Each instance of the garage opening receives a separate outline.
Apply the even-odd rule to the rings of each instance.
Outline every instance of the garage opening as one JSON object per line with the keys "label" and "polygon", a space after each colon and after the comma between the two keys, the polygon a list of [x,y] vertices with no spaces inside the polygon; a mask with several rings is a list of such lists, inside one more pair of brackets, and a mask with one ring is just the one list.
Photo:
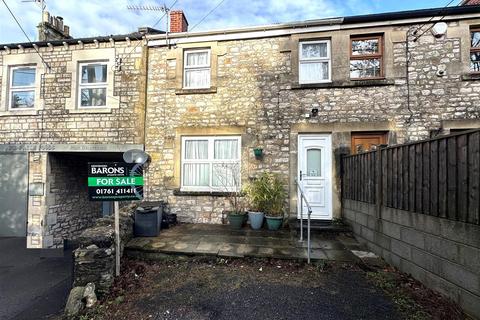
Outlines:
{"label": "garage opening", "polygon": [[49,153],[49,167],[47,171],[47,197],[48,207],[46,235],[53,236],[53,247],[63,247],[65,241],[70,242],[75,240],[83,230],[93,225],[96,219],[111,212],[111,207],[109,203],[95,202],[89,201],[87,180],[88,174],[88,162],[105,162],[122,161],[122,153]]}

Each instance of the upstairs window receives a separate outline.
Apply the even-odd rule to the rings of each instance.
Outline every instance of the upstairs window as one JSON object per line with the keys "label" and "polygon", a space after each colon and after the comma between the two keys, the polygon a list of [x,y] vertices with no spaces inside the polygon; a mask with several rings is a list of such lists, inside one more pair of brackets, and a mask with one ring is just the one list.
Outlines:
{"label": "upstairs window", "polygon": [[350,63],[350,78],[359,80],[381,78],[383,77],[383,45],[382,36],[370,36],[366,37],[357,37],[351,38]]}
{"label": "upstairs window", "polygon": [[107,62],[96,62],[94,63],[83,63],[79,65],[80,70],[79,89],[79,107],[106,107],[107,88],[108,84],[107,79]]}
{"label": "upstairs window", "polygon": [[470,33],[471,35],[471,40],[470,59],[470,68],[471,72],[478,73],[480,73],[480,28],[476,28],[478,29],[472,29]]}
{"label": "upstairs window", "polygon": [[238,136],[209,136],[205,137],[182,137],[182,159],[181,163],[182,177],[181,189],[188,191],[212,191],[229,192],[239,190],[240,184],[240,156],[241,138]]}
{"label": "upstairs window", "polygon": [[21,66],[23,67],[11,67],[9,90],[9,98],[10,100],[9,105],[10,109],[18,110],[19,109],[27,109],[34,108],[35,98],[35,87],[36,67]]}
{"label": "upstairs window", "polygon": [[321,41],[314,41],[300,42],[299,47],[299,84],[307,84],[329,82],[331,81],[331,70],[330,47],[330,40],[323,40]]}
{"label": "upstairs window", "polygon": [[211,75],[210,50],[208,49],[203,49],[197,50],[185,50],[184,55],[184,72],[183,77],[184,81],[183,86],[187,89],[196,89],[209,88]]}

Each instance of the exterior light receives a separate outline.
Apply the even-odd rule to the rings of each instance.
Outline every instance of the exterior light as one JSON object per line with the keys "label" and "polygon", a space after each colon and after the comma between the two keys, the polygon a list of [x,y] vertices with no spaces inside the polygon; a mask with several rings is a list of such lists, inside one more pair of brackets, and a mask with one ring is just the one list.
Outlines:
{"label": "exterior light", "polygon": [[144,164],[150,159],[149,154],[139,149],[133,149],[127,151],[123,153],[123,158],[126,163]]}

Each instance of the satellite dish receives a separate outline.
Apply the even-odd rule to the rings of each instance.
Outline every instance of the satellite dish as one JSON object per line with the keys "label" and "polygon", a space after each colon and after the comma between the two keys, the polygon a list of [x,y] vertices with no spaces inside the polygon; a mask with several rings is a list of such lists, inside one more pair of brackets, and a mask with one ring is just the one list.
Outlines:
{"label": "satellite dish", "polygon": [[126,163],[128,163],[145,164],[149,159],[150,158],[148,154],[142,150],[138,149],[132,149],[123,153],[123,158]]}
{"label": "satellite dish", "polygon": [[432,34],[436,37],[440,37],[444,35],[447,31],[448,26],[447,23],[443,22],[438,22],[433,26],[431,30]]}

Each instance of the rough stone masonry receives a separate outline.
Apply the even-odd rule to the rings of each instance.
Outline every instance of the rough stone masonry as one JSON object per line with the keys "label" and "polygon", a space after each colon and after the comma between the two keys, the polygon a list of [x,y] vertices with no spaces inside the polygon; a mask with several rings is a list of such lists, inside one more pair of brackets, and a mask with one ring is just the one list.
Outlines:
{"label": "rough stone masonry", "polygon": [[[242,136],[242,170],[244,182],[266,169],[280,174],[289,193],[289,212],[295,216],[297,208],[295,178],[297,174],[297,138],[299,133],[331,132],[333,141],[334,181],[334,217],[340,217],[340,189],[339,164],[340,154],[350,150],[350,136],[352,132],[388,130],[390,144],[401,143],[430,137],[431,133],[448,133],[449,128],[446,123],[461,123],[468,120],[479,127],[480,107],[480,82],[469,76],[470,27],[480,20],[456,20],[448,21],[448,33],[438,38],[427,32],[415,42],[410,35],[408,44],[410,53],[407,58],[406,47],[407,34],[421,25],[384,26],[331,31],[256,39],[213,41],[186,41],[172,46],[153,46],[149,47],[147,107],[147,125],[146,149],[152,156],[152,165],[149,170],[147,197],[151,199],[167,199],[173,213],[177,213],[182,221],[202,223],[221,223],[223,210],[229,205],[224,197],[205,194],[181,193],[180,186],[181,135],[220,135],[237,134]],[[360,34],[382,34],[384,43],[383,60],[385,79],[356,81],[349,80],[349,44],[351,36]],[[332,83],[310,86],[298,84],[298,43],[307,39],[331,39]],[[210,48],[212,57],[211,88],[204,90],[186,90],[182,88],[184,50],[193,48]],[[264,148],[263,160],[256,160],[251,149],[256,147]],[[314,108],[319,109],[316,117],[304,117]],[[409,88],[406,79],[407,59]]]}
{"label": "rough stone masonry", "polygon": [[[82,230],[92,225],[101,212],[101,203],[89,203],[86,192],[86,155],[93,162],[105,152],[105,146],[143,145],[146,71],[145,58],[146,52],[141,42],[125,37],[112,36],[106,38],[57,41],[35,43],[36,48],[10,45],[3,47],[0,52],[0,146],[7,152],[28,152],[29,174],[28,185],[36,184],[43,192],[28,195],[28,246],[36,248],[62,247],[64,239],[74,240]],[[107,90],[106,105],[101,107],[79,107],[78,84],[80,77],[80,63],[101,61],[107,64]],[[32,109],[13,110],[9,108],[9,72],[14,66],[35,66],[35,105]],[[86,146],[97,153],[61,155],[66,150],[56,150],[59,144],[82,153]],[[135,39],[142,36],[137,34]]]}

